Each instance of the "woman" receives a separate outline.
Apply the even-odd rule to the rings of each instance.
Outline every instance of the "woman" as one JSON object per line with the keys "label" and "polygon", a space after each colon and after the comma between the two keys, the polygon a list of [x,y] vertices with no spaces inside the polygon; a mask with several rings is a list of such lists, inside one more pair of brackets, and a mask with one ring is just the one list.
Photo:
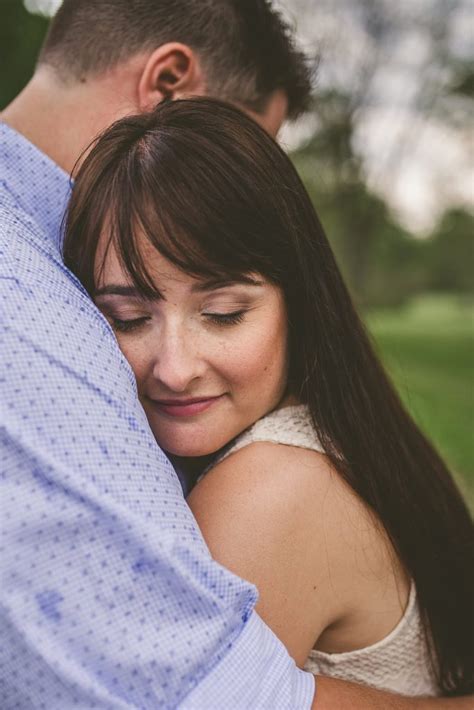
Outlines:
{"label": "woman", "polygon": [[136,376],[139,394],[157,441],[187,474],[200,478],[188,499],[215,558],[260,588],[259,612],[302,667],[407,694],[460,695],[473,691],[470,659],[473,583],[467,556],[473,533],[468,512],[443,462],[408,416],[379,364],[349,297],[308,196],[288,158],[267,135],[239,111],[217,101],[201,99],[162,104],[152,115],[124,118],[101,137],[79,170],[68,214],[64,257],[109,321]]}

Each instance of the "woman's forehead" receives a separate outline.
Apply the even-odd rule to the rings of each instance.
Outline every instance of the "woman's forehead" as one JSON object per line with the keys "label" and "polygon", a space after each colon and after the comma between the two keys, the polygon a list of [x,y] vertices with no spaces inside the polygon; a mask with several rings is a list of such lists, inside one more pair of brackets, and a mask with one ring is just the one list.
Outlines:
{"label": "woman's forehead", "polygon": [[[261,287],[268,283],[264,276],[256,272],[236,273],[228,274],[224,272],[204,275],[197,275],[179,267],[166,258],[147,238],[141,240],[140,248],[143,261],[149,277],[155,285],[157,292],[161,292],[171,285],[186,287],[194,292],[211,291],[238,285],[253,288]],[[101,238],[97,252],[96,267],[96,282],[98,290],[102,288],[109,283],[125,285],[134,283],[132,279],[118,249],[116,240],[110,239],[110,235]]]}

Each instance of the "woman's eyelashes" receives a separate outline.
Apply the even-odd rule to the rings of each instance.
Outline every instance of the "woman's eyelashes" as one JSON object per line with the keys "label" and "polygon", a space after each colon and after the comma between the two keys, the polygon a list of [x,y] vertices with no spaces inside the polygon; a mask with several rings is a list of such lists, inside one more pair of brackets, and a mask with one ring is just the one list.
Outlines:
{"label": "woman's eyelashes", "polygon": [[[206,320],[219,327],[231,326],[241,323],[245,317],[246,309],[242,309],[228,313],[218,313],[206,312],[201,314]],[[121,333],[129,333],[137,330],[145,326],[151,320],[151,316],[143,316],[135,318],[123,319],[109,314],[108,318],[114,330]]]}
{"label": "woman's eyelashes", "polygon": [[131,319],[121,319],[114,317],[109,316],[109,319],[112,325],[113,329],[119,332],[123,333],[127,333],[136,330],[142,326],[152,318],[149,316],[145,316],[137,318]]}
{"label": "woman's eyelashes", "polygon": [[203,315],[207,318],[213,323],[219,326],[235,325],[242,322],[247,311],[243,310],[233,312],[229,313],[204,313]]}

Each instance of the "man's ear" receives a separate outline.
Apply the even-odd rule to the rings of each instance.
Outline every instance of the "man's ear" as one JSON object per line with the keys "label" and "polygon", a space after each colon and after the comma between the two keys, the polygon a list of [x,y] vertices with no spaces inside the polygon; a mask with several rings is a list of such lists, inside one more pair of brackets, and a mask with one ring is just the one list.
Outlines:
{"label": "man's ear", "polygon": [[148,58],[141,74],[138,87],[138,95],[139,111],[145,111],[150,110],[165,98],[175,99],[187,96],[204,94],[205,86],[199,61],[190,46],[175,42],[171,42],[162,45],[152,52]]}

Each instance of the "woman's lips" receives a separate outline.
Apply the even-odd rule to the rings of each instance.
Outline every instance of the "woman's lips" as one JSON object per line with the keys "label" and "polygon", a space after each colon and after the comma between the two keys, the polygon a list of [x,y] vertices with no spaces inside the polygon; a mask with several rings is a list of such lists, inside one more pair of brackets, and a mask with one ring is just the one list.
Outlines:
{"label": "woman's lips", "polygon": [[157,400],[149,399],[154,408],[160,412],[173,417],[184,417],[196,415],[206,410],[223,397],[223,395],[218,396],[203,398],[192,398],[185,400]]}

